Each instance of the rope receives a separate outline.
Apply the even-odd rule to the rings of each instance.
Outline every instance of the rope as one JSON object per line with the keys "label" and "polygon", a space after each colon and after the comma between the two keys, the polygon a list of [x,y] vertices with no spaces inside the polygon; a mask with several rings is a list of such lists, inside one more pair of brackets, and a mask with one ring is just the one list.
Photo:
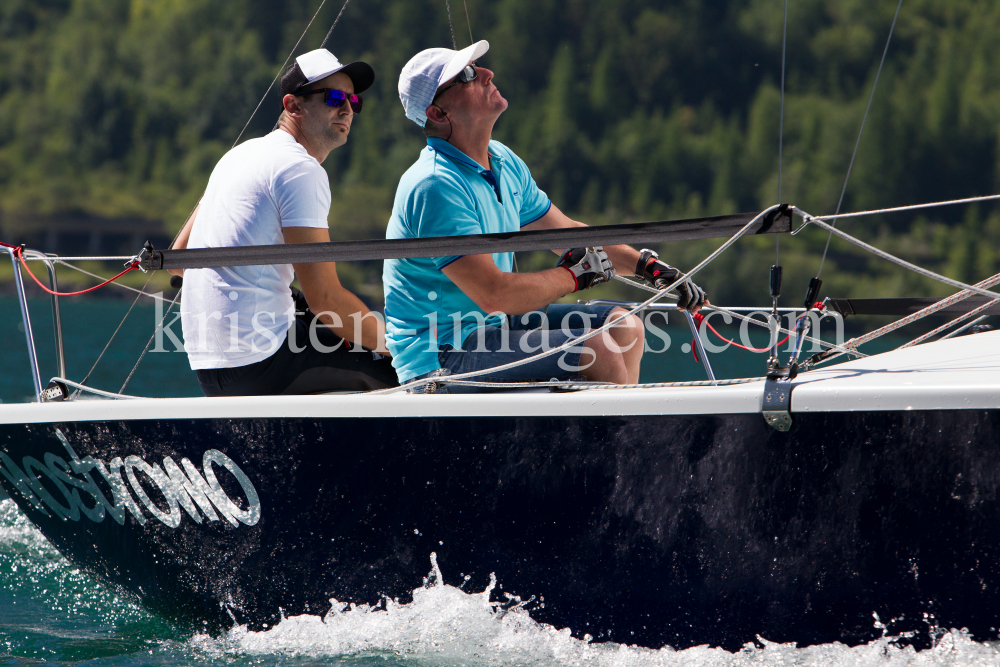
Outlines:
{"label": "rope", "polygon": [[[848,354],[861,358],[869,356],[856,350],[842,346],[809,336],[802,336],[803,340],[809,342],[828,348],[828,352],[836,352],[840,354]],[[729,315],[734,318],[739,319],[763,328],[770,328],[767,324],[754,320],[752,317],[746,316],[719,306],[711,306],[710,308]],[[795,332],[779,326],[777,330],[782,333],[790,335]]]}
{"label": "rope", "polygon": [[128,267],[114,276],[95,286],[82,290],[74,292],[57,292],[52,290],[41,282],[35,275],[28,266],[23,253],[24,247],[0,242],[0,246],[13,249],[13,252],[26,272],[40,288],[50,295],[67,297],[81,295],[92,292],[113,282],[119,278],[132,271],[139,269],[140,263],[137,257],[131,257]]}
{"label": "rope", "polygon": [[[751,229],[754,224],[768,213],[779,207],[773,205],[753,218],[719,248],[685,275],[681,274],[674,283],[658,291],[646,301],[610,322],[562,345],[539,353],[530,357],[498,366],[451,376],[451,380],[460,380],[519,367],[569,349],[610,329],[626,318],[642,310],[666,294],[672,291],[685,280],[694,275],[717,257]],[[425,384],[438,378],[413,380],[397,387],[370,392],[373,395],[394,393]]]}
{"label": "rope", "polygon": [[46,259],[54,261],[124,261],[128,261],[134,259],[135,255],[127,256],[80,256],[60,257],[52,254],[48,254],[45,258],[33,256],[24,258],[28,261],[45,261]]}
{"label": "rope", "polygon": [[[896,10],[873,85],[854,150],[849,166],[835,214],[839,214],[846,190],[849,179],[872,103],[879,79],[891,40],[901,6],[903,0],[899,0]],[[820,276],[830,244],[832,237],[832,233],[827,240],[816,277]]]}
{"label": "rope", "polygon": [[122,399],[137,399],[142,397],[130,395],[118,394],[97,389],[57,376],[50,379],[50,382],[59,382],[77,389],[74,396],[78,395],[81,391],[85,391],[91,393],[109,398]]}
{"label": "rope", "polygon": [[326,0],[322,0],[319,6],[290,52],[262,97],[239,134],[231,148],[234,148],[238,143],[263,103],[271,89],[281,76],[285,69],[292,55],[296,50],[321,10],[325,4]]}
{"label": "rope", "polygon": [[[859,346],[918,320],[928,316],[953,304],[959,302],[973,294],[967,291],[962,291],[903,318],[862,336],[851,339],[844,344],[844,348],[855,349]],[[1000,273],[988,279],[981,282],[976,286],[992,286],[1000,281]],[[836,358],[840,354],[834,354],[820,361],[826,361]],[[914,340],[912,344],[922,342],[923,337]]]}
{"label": "rope", "polygon": [[[706,317],[699,312],[692,315],[699,329],[703,324],[720,339],[728,344],[744,350],[759,353],[765,352],[769,350],[770,346],[764,348],[758,349],[751,346],[746,346],[726,338],[713,327],[710,322],[706,322]],[[779,347],[791,337],[791,332],[785,338],[777,343],[775,347]],[[695,359],[698,360],[694,345],[692,345],[692,351],[695,355]]]}
{"label": "rope", "polygon": [[[743,315],[735,311],[723,307],[710,304],[706,304],[703,308],[710,311],[714,310],[729,315],[734,318],[750,323],[763,328],[769,328],[769,324],[759,322],[751,317]],[[849,354],[860,357],[867,357],[868,355],[863,354],[855,350],[844,347],[819,339],[808,336],[803,336],[804,340],[818,345],[826,347],[831,351],[836,351],[842,354]],[[650,292],[656,292],[656,290],[644,284],[616,275],[615,279],[625,283]],[[793,331],[778,326],[778,332],[785,333],[791,335]]]}
{"label": "rope", "polygon": [[175,305],[182,290],[181,287],[175,294],[169,306],[163,316],[158,326],[154,328],[154,331],[145,346],[137,361],[128,375],[119,392],[123,392],[125,388],[135,373],[148,350],[150,345],[155,338],[156,334],[163,326],[163,324]]}
{"label": "rope", "polygon": [[[834,230],[835,233],[849,241],[881,257],[922,274],[962,288],[962,291],[870,333],[847,341],[842,347],[853,350],[863,344],[961,301],[975,293],[987,295],[994,299],[1000,296],[982,289],[1000,283],[1000,273],[972,286],[968,286],[913,265],[851,237],[840,230]],[[817,224],[825,228],[833,230],[831,226],[796,209],[805,219],[803,227],[809,224]],[[816,361],[827,361],[843,354],[838,350],[839,354],[834,354]]]}
{"label": "rope", "polygon": [[531,388],[558,387],[574,391],[597,390],[615,390],[645,388],[659,388],[705,386],[717,386],[734,385],[762,381],[766,377],[740,378],[710,381],[688,381],[653,383],[621,384],[597,382],[579,382],[557,381],[527,382],[486,382],[466,380],[453,380],[449,375],[423,379],[423,383],[453,384],[461,386],[474,386],[486,388]]}
{"label": "rope", "polygon": [[[901,346],[897,349],[902,349],[914,346],[921,343],[946,329],[974,316],[982,312],[995,305],[997,301],[989,301],[981,306],[976,308],[921,336]],[[976,321],[942,338],[942,340],[953,336],[968,327],[976,323]]]}
{"label": "rope", "polygon": [[46,286],[31,272],[23,258],[19,257],[21,263],[25,270],[38,286],[50,295],[64,297],[83,295],[92,292],[113,282],[126,274],[139,268],[138,262],[134,262],[128,267],[113,277],[93,287],[74,292],[57,292],[52,290]]}
{"label": "rope", "polygon": [[793,210],[804,218],[804,224],[792,232],[792,235],[796,235],[801,231],[813,220],[830,220],[909,211],[953,205],[991,201],[1000,199],[1000,195],[985,196],[959,199],[912,205],[832,215],[812,216],[793,206]]}
{"label": "rope", "polygon": [[1000,299],[1000,294],[954,280],[908,262],[872,246],[860,240],[817,219],[810,219],[809,223],[817,225],[853,244],[873,254],[917,273],[954,287],[995,299]]}
{"label": "rope", "polygon": [[[99,280],[106,280],[103,276],[87,271],[67,262],[66,259],[80,259],[78,258],[65,258],[51,257],[50,259],[59,264]],[[162,299],[162,297],[145,292],[119,282],[115,282],[111,285],[118,287],[146,296],[153,299]],[[36,259],[34,258],[26,258],[29,259]]]}

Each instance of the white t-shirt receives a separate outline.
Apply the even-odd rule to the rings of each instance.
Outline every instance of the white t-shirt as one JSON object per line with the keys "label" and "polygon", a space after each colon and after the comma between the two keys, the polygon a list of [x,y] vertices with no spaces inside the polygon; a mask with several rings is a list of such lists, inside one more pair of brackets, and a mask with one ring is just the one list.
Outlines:
{"label": "white t-shirt", "polygon": [[[279,129],[264,137],[250,140],[227,152],[213,170],[189,239],[188,248],[222,247],[283,244],[282,227],[327,228],[331,197],[328,176],[319,163],[288,133]],[[293,316],[293,302],[289,289],[294,273],[291,264],[185,270],[181,311],[183,332],[190,365],[193,370],[240,367],[268,358],[283,344]]]}

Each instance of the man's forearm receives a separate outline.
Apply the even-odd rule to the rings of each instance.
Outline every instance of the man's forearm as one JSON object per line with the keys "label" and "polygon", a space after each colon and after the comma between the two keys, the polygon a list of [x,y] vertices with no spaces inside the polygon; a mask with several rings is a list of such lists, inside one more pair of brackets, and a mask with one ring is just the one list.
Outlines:
{"label": "man's forearm", "polygon": [[525,313],[545,308],[553,301],[575,291],[576,284],[572,274],[566,269],[559,267],[531,274],[506,274],[512,277],[514,282],[508,296],[515,306],[504,312],[519,313]]}
{"label": "man's forearm", "polygon": [[542,309],[553,301],[575,291],[575,282],[571,273],[563,268],[555,268],[544,271],[531,273],[500,273],[499,277],[487,285],[474,301],[486,312],[501,312],[509,314],[520,314]]}
{"label": "man's forearm", "polygon": [[626,245],[615,245],[613,246],[606,246],[604,249],[615,268],[617,274],[629,277],[634,275],[639,258],[640,252],[633,247]]}
{"label": "man's forearm", "polygon": [[320,317],[321,321],[339,336],[364,348],[384,354],[389,354],[384,346],[384,322],[380,315],[368,309],[358,297],[346,289],[341,288],[326,291],[315,300],[315,304],[310,300],[310,309]]}

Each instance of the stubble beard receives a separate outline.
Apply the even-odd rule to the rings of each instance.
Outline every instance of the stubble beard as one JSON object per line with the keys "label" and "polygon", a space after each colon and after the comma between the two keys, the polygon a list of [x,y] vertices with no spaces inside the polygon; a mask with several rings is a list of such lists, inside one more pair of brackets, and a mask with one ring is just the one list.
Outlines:
{"label": "stubble beard", "polygon": [[324,127],[323,134],[325,140],[334,148],[336,148],[346,143],[349,133],[349,129],[343,133],[335,126],[329,124]]}
{"label": "stubble beard", "polygon": [[341,146],[346,143],[349,132],[343,133],[337,127],[332,124],[334,121],[330,119],[323,119],[323,121],[315,123],[313,135],[317,138],[317,143],[320,143],[332,150]]}

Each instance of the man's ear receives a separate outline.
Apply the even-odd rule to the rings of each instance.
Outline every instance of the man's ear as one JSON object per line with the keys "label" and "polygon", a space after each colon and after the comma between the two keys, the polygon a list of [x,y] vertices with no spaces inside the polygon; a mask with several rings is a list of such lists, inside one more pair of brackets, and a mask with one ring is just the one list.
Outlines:
{"label": "man's ear", "polygon": [[447,115],[440,107],[435,104],[432,104],[426,108],[425,113],[426,117],[433,122],[441,124],[449,122]]}
{"label": "man's ear", "polygon": [[283,97],[282,104],[285,111],[292,115],[301,115],[301,100],[292,94],[287,94]]}

